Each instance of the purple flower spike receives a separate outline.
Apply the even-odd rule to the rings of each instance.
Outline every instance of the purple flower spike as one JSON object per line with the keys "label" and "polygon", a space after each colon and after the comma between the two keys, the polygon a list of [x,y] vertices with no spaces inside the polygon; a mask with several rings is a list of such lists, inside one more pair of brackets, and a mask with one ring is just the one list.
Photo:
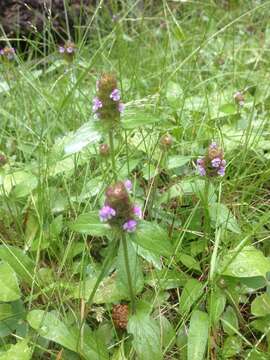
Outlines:
{"label": "purple flower spike", "polygon": [[114,89],[111,94],[110,97],[113,101],[119,101],[120,99],[120,91],[118,89]]}
{"label": "purple flower spike", "polygon": [[61,54],[65,53],[65,48],[62,46],[60,46],[59,49],[59,53]]}
{"label": "purple flower spike", "polygon": [[116,215],[116,211],[112,208],[110,206],[104,205],[106,206],[103,206],[99,212],[100,221],[103,222],[105,222],[109,220]]}
{"label": "purple flower spike", "polygon": [[207,175],[206,174],[206,171],[204,167],[200,166],[198,166],[198,170],[200,175],[203,176]]}
{"label": "purple flower spike", "polygon": [[137,221],[135,220],[128,220],[125,224],[124,222],[123,228],[125,231],[130,233],[135,231],[137,226]]}
{"label": "purple flower spike", "polygon": [[96,96],[93,100],[93,104],[92,108],[95,113],[98,109],[102,108],[102,103]]}
{"label": "purple flower spike", "polygon": [[124,183],[125,187],[128,192],[131,192],[132,190],[132,182],[130,180],[126,180]]}
{"label": "purple flower spike", "polygon": [[225,167],[221,166],[218,170],[218,172],[217,170],[218,175],[223,176],[225,175]]}
{"label": "purple flower spike", "polygon": [[215,158],[211,161],[212,167],[217,168],[219,167],[221,163],[221,159],[217,157],[218,158]]}
{"label": "purple flower spike", "polygon": [[136,216],[140,219],[144,218],[143,217],[142,214],[142,210],[140,206],[134,205],[133,210],[133,211],[135,215]]}
{"label": "purple flower spike", "polygon": [[126,106],[122,103],[119,103],[118,108],[119,112],[122,113],[124,111],[125,107]]}

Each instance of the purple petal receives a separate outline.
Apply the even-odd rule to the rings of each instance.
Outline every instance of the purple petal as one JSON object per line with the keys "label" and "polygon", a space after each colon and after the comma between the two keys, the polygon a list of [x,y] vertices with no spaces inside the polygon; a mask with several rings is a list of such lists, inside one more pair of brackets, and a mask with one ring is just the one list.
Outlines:
{"label": "purple petal", "polygon": [[94,112],[95,112],[103,106],[101,101],[96,97],[93,99],[93,104],[92,108]]}
{"label": "purple petal", "polygon": [[221,159],[217,157],[218,158],[215,158],[211,161],[212,167],[217,168],[219,167],[221,163]]}
{"label": "purple petal", "polygon": [[134,205],[133,210],[134,214],[140,219],[141,219],[143,218],[142,211],[141,207],[136,205]]}
{"label": "purple petal", "polygon": [[125,105],[123,103],[119,103],[118,105],[118,109],[121,114],[124,110],[125,109]]}
{"label": "purple petal", "polygon": [[137,226],[137,221],[135,220],[128,220],[125,224],[124,222],[123,228],[125,231],[130,233],[135,231]]}
{"label": "purple petal", "polygon": [[126,180],[124,183],[125,187],[128,192],[131,192],[132,190],[132,182],[130,180]]}
{"label": "purple petal", "polygon": [[62,46],[60,46],[59,49],[59,53],[63,54],[64,52],[65,54],[65,48]]}
{"label": "purple petal", "polygon": [[209,147],[212,149],[216,149],[218,146],[216,142],[212,142]]}
{"label": "purple petal", "polygon": [[121,96],[120,95],[120,91],[118,89],[114,89],[110,95],[110,98],[114,101],[119,101]]}
{"label": "purple petal", "polygon": [[74,52],[74,48],[72,47],[67,47],[66,49],[67,53],[71,54],[72,53]]}
{"label": "purple petal", "polygon": [[223,176],[225,175],[225,167],[221,166],[218,170],[218,172],[217,170],[218,175]]}
{"label": "purple petal", "polygon": [[107,205],[106,205],[104,206],[103,206],[99,212],[100,221],[103,222],[110,220],[110,219],[116,215],[116,211],[114,209]]}
{"label": "purple petal", "polygon": [[197,167],[197,168],[199,172],[199,173],[201,176],[205,176],[206,175],[206,171],[204,167],[200,166]]}

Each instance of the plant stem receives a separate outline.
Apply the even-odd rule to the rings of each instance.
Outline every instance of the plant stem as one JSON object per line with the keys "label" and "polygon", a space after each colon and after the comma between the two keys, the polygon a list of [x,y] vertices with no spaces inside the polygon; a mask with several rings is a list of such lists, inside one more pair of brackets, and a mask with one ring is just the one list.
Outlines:
{"label": "plant stem", "polygon": [[136,312],[135,311],[135,299],[132,285],[132,281],[130,269],[129,265],[128,252],[127,241],[126,236],[124,233],[122,236],[122,240],[124,253],[124,257],[126,270],[127,274],[129,291],[130,293],[131,303],[132,313]]}
{"label": "plant stem", "polygon": [[114,182],[115,181],[117,181],[116,162],[115,164],[115,154],[114,147],[113,130],[109,130],[109,140],[110,148],[111,158],[111,162],[113,173]]}
{"label": "plant stem", "polygon": [[204,234],[205,238],[207,238],[210,226],[209,206],[209,191],[210,183],[208,178],[206,178],[205,183],[204,200]]}

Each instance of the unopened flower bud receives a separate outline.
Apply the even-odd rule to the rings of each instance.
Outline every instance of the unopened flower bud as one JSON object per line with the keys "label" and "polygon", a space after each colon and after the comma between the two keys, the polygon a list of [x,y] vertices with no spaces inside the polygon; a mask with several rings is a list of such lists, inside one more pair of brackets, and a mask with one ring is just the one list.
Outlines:
{"label": "unopened flower bud", "polygon": [[4,154],[0,154],[0,166],[4,166],[7,162],[7,159],[5,155]]}
{"label": "unopened flower bud", "polygon": [[124,330],[127,328],[128,322],[129,309],[127,304],[118,304],[113,306],[112,314],[112,318],[115,326],[116,328]]}
{"label": "unopened flower bud", "polygon": [[171,135],[170,134],[166,134],[162,136],[160,140],[160,143],[162,147],[167,148],[171,147],[172,143],[173,143],[173,139]]}
{"label": "unopened flower bud", "polygon": [[102,145],[101,143],[99,147],[100,155],[105,157],[109,155],[110,151],[110,148],[108,144],[104,143]]}

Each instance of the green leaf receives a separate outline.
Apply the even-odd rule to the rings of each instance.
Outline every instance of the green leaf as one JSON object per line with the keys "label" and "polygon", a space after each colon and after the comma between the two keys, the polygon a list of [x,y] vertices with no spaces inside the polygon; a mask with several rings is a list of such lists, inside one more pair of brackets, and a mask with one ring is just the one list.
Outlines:
{"label": "green leaf", "polygon": [[183,95],[183,91],[179,83],[176,83],[170,80],[167,86],[166,97],[168,101],[170,104],[171,105],[179,106],[181,98]]}
{"label": "green leaf", "polygon": [[136,313],[129,318],[128,327],[128,332],[133,335],[133,340],[132,342],[138,356],[138,360],[162,360],[161,342],[160,335],[160,331],[159,324],[149,316],[148,312],[143,308],[137,307]]}
{"label": "green leaf", "polygon": [[159,319],[160,325],[161,335],[161,339],[162,347],[166,349],[166,348],[170,349],[174,344],[175,343],[176,335],[175,331],[172,325],[168,319],[164,316],[161,315]]}
{"label": "green leaf", "polygon": [[241,339],[237,336],[229,336],[225,341],[223,345],[222,353],[225,359],[226,358],[233,358],[238,354],[241,352],[242,348]]}
{"label": "green leaf", "polygon": [[167,269],[161,269],[163,270],[158,270],[150,272],[147,276],[146,279],[147,284],[148,284],[153,287],[158,287],[158,288],[166,290],[181,287],[183,287],[186,283],[189,277],[183,272],[180,271],[175,269],[171,270]]}
{"label": "green leaf", "polygon": [[0,337],[4,337],[9,335],[10,334],[19,327],[22,320],[24,320],[25,316],[25,310],[23,302],[20,300],[16,300],[18,301],[12,302],[9,304],[0,304]]}
{"label": "green leaf", "polygon": [[125,129],[133,129],[138,127],[145,126],[153,124],[162,120],[162,116],[154,114],[140,110],[136,108],[137,109],[129,109],[124,112],[121,122],[122,127]]}
{"label": "green leaf", "polygon": [[74,154],[80,151],[86,146],[96,143],[101,139],[101,135],[98,131],[95,125],[94,121],[89,121],[82,126],[76,131],[67,136],[67,140],[65,146],[65,153],[69,155]]}
{"label": "green leaf", "polygon": [[186,164],[190,161],[192,157],[188,156],[176,155],[172,155],[174,156],[170,156],[168,160],[167,167],[169,169],[173,169],[179,167],[180,167]]}
{"label": "green leaf", "polygon": [[16,198],[24,197],[25,196],[32,192],[36,187],[38,183],[37,179],[33,174],[23,171],[18,171],[13,173],[5,175],[0,175],[0,184],[2,185],[0,191],[0,195],[3,195],[3,191],[7,194],[8,194],[12,191],[13,196]]}
{"label": "green leaf", "polygon": [[0,285],[1,283],[0,290],[0,301],[4,302],[8,302],[17,300],[21,297],[20,290],[18,284],[17,278],[15,273],[8,263],[6,263],[2,262],[1,264],[0,262]]}
{"label": "green leaf", "polygon": [[[102,280],[97,290],[93,299],[93,303],[98,304],[109,303],[107,304],[117,302],[123,299],[128,299],[127,290],[128,289],[124,289],[117,284],[117,278],[113,273],[113,275]],[[83,282],[75,286],[71,296],[76,299],[78,298],[82,298],[88,301],[90,297],[95,285],[99,275],[92,275]]]}
{"label": "green leaf", "polygon": [[268,315],[264,317],[261,317],[255,320],[250,323],[251,327],[252,327],[256,330],[262,333],[266,333],[265,334],[269,333],[270,323],[270,315]]}
{"label": "green leaf", "polygon": [[[135,248],[137,245],[129,241],[125,240],[127,245],[128,261],[131,278],[131,282],[133,291],[136,294],[142,291],[144,285],[144,281],[140,258],[137,256]],[[130,295],[129,288],[129,282],[126,268],[123,241],[121,240],[119,248],[116,268],[117,270],[117,276],[119,285],[125,290],[129,298]]]}
{"label": "green leaf", "polygon": [[231,212],[224,204],[218,203],[211,203],[209,207],[209,212],[213,228],[219,227],[223,227],[226,229],[238,234],[242,232],[235,218]]}
{"label": "green leaf", "polygon": [[263,253],[252,246],[246,246],[238,253],[234,251],[229,251],[228,255],[224,259],[220,268],[223,269],[221,274],[224,275],[241,278],[254,277],[265,277],[267,272],[270,271],[270,259],[266,258]]}
{"label": "green leaf", "polygon": [[20,249],[13,246],[4,245],[0,245],[0,259],[1,259],[8,263],[12,268],[14,270],[18,277],[26,281],[27,283],[32,284],[33,280],[35,265],[35,263]]}
{"label": "green leaf", "polygon": [[33,310],[28,314],[27,319],[31,327],[37,331],[39,335],[49,340],[53,341],[62,346],[70,350],[78,353],[86,359],[89,360],[97,360],[108,359],[107,352],[102,348],[98,342],[96,342],[95,336],[88,332],[83,342],[83,346],[80,347],[79,345],[81,341],[81,336],[79,328],[68,326],[63,322],[59,318],[55,312],[47,312],[40,310]]}
{"label": "green leaf", "polygon": [[141,221],[135,233],[130,235],[131,240],[143,247],[149,250],[158,255],[169,256],[173,254],[173,249],[168,237],[167,232],[157,224],[153,222]]}
{"label": "green leaf", "polygon": [[256,297],[253,301],[251,305],[251,313],[256,316],[265,316],[270,315],[270,295],[266,293]]}
{"label": "green leaf", "polygon": [[78,216],[74,223],[73,223],[68,226],[74,231],[84,234],[92,235],[93,236],[105,236],[109,234],[112,230],[109,224],[102,223],[99,218],[98,213],[95,211],[91,211],[93,212],[86,213]]}
{"label": "green leaf", "polygon": [[7,319],[13,316],[13,310],[11,305],[9,304],[0,304],[0,321],[3,320]]}
{"label": "green leaf", "polygon": [[181,262],[184,265],[189,269],[197,270],[197,271],[201,272],[201,269],[199,264],[192,256],[182,253],[177,256],[177,257]]}
{"label": "green leaf", "polygon": [[225,332],[229,335],[234,335],[238,329],[238,319],[236,314],[235,313],[234,309],[230,306],[228,306],[221,319],[224,332]]}
{"label": "green leaf", "polygon": [[238,110],[236,104],[230,103],[228,103],[223,105],[218,109],[222,112],[229,115],[233,115],[238,113]]}
{"label": "green leaf", "polygon": [[209,328],[208,314],[201,311],[197,310],[192,313],[188,337],[188,351],[187,349],[188,356],[188,360],[203,360],[207,344],[208,336],[208,326]]}
{"label": "green leaf", "polygon": [[197,280],[193,279],[189,279],[186,283],[181,294],[181,295],[179,303],[179,311],[182,316],[188,315],[187,314],[193,305],[199,298],[203,293],[203,285]]}
{"label": "green leaf", "polygon": [[32,356],[32,352],[30,348],[27,346],[27,342],[25,341],[21,341],[15,345],[11,345],[10,349],[5,353],[0,355],[0,360],[31,360]]}
{"label": "green leaf", "polygon": [[210,296],[209,302],[208,305],[208,312],[210,316],[210,320],[211,324],[215,326],[218,322],[225,308],[226,302],[226,297],[223,291],[217,287]]}

